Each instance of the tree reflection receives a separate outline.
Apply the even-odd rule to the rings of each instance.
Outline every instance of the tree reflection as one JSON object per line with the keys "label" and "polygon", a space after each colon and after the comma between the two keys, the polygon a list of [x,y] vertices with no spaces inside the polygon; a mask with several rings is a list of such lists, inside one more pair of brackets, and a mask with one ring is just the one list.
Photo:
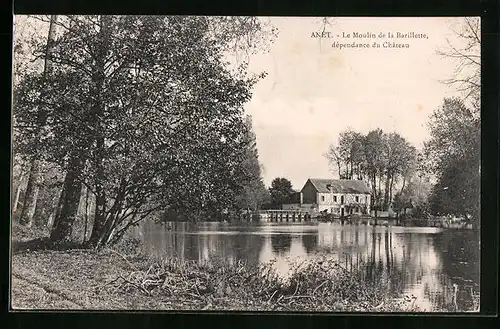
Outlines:
{"label": "tree reflection", "polygon": [[303,234],[302,237],[302,242],[303,246],[308,254],[313,253],[311,252],[315,251],[318,245],[318,238],[317,234]]}
{"label": "tree reflection", "polygon": [[440,307],[449,311],[457,311],[471,310],[474,306],[475,299],[478,298],[479,291],[480,269],[479,256],[480,258],[479,239],[479,233],[472,231],[445,231],[440,234],[433,235],[432,240],[433,247],[438,253],[442,260],[441,273],[441,290],[439,295],[443,295],[447,297],[438,301],[436,292],[430,292],[426,296]]}
{"label": "tree reflection", "polygon": [[232,254],[232,257],[236,260],[240,260],[248,262],[248,264],[257,265],[259,260],[260,253],[264,243],[263,239],[261,235],[253,234],[236,234],[234,235],[228,235],[229,244],[227,252]]}
{"label": "tree reflection", "polygon": [[[140,236],[150,250],[163,250],[185,259],[196,260],[217,257],[231,261],[244,260],[251,264],[258,264],[263,254],[267,256],[270,252],[282,256],[292,252],[323,253],[337,259],[342,266],[347,266],[369,283],[382,283],[387,286],[387,291],[418,295],[418,303],[423,299],[433,307],[450,311],[459,310],[471,310],[478,299],[480,270],[479,263],[479,236],[471,231],[450,230],[437,234],[383,231],[363,227],[353,231],[330,230],[317,233],[305,232],[299,238],[287,233],[271,234],[269,246],[257,228],[250,229],[205,226],[191,227],[183,223],[174,223],[167,229],[146,222],[140,228]],[[271,248],[263,253],[262,249]],[[338,240],[339,244],[333,242]]]}
{"label": "tree reflection", "polygon": [[480,269],[479,258],[480,254],[479,243],[479,235],[475,232],[471,231],[465,232],[448,232],[450,231],[437,234],[433,236],[433,242],[435,246],[435,249],[440,251],[440,255],[443,261],[443,269],[449,278],[459,277],[464,280],[473,282],[479,285]]}
{"label": "tree reflection", "polygon": [[388,275],[390,276],[392,268],[391,253],[391,251],[389,241],[389,235],[390,235],[388,231],[386,231],[384,235],[385,254],[386,258],[386,263]]}
{"label": "tree reflection", "polygon": [[376,267],[375,259],[376,245],[376,235],[375,231],[373,231],[370,236],[371,241],[370,246],[370,252],[367,256],[366,269],[367,267],[367,279],[371,281],[374,281],[374,271]]}
{"label": "tree reflection", "polygon": [[199,235],[191,234],[187,234],[183,236],[184,242],[182,246],[182,252],[186,260],[192,260],[196,261],[200,260],[200,237]]}
{"label": "tree reflection", "polygon": [[280,254],[284,254],[290,251],[292,239],[291,235],[287,234],[275,234],[271,235],[271,246],[274,253]]}

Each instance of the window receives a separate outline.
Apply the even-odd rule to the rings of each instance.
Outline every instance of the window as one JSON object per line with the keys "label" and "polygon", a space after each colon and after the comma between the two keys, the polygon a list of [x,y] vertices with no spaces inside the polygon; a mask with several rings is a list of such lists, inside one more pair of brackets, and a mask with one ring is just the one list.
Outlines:
{"label": "window", "polygon": [[359,203],[359,196],[357,196],[355,198],[357,203],[358,201]]}
{"label": "window", "polygon": [[368,196],[365,196],[365,204],[368,204]]}
{"label": "window", "polygon": [[337,196],[333,196],[334,203],[335,202],[337,202]]}
{"label": "window", "polygon": [[325,196],[321,196],[321,201],[325,201]]}
{"label": "window", "polygon": [[341,199],[341,204],[344,204],[344,197],[342,194]]}

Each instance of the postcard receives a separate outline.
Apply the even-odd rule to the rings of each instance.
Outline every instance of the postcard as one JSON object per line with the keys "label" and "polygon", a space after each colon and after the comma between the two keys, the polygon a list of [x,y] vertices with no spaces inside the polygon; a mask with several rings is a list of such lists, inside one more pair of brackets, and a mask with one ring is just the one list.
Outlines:
{"label": "postcard", "polygon": [[332,312],[436,312],[480,312],[480,268],[481,22],[479,17],[310,17],[83,15],[15,15],[13,44],[11,306],[11,310],[104,310]]}

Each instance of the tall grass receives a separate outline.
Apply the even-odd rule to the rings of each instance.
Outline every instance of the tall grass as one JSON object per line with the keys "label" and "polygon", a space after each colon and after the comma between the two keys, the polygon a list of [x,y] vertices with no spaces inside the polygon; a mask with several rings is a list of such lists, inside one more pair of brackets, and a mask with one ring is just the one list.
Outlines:
{"label": "tall grass", "polygon": [[[413,298],[399,298],[395,295],[390,295],[383,283],[375,284],[364,281],[356,274],[345,269],[338,263],[325,257],[301,263],[292,263],[289,275],[285,277],[276,272],[273,261],[256,266],[240,261],[232,264],[222,259],[214,258],[204,262],[182,261],[178,258],[145,258],[136,254],[134,263],[142,265],[104,285],[103,289],[112,289],[116,291],[134,291],[154,297],[165,299],[181,308],[213,310],[265,310],[330,312],[335,311],[364,312],[403,312],[416,311]],[[142,258],[142,263],[136,260]]]}

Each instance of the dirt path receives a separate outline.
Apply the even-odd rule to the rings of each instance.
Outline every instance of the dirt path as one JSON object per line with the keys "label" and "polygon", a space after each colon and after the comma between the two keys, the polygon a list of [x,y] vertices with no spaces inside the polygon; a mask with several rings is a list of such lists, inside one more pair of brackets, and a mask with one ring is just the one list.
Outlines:
{"label": "dirt path", "polygon": [[38,306],[39,309],[80,309],[84,308],[84,305],[70,299],[62,293],[56,290],[33,281],[13,271],[12,276],[12,294],[11,307],[15,310],[32,309],[34,304]]}
{"label": "dirt path", "polygon": [[117,290],[106,285],[120,276],[128,274],[132,269],[131,265],[121,257],[111,252],[95,253],[80,250],[69,250],[64,252],[50,251],[22,252],[16,253],[12,256],[11,306],[13,310],[23,310],[28,309],[47,310],[68,309],[77,310],[140,309],[170,309],[174,306],[144,294],[139,291],[129,291]]}

